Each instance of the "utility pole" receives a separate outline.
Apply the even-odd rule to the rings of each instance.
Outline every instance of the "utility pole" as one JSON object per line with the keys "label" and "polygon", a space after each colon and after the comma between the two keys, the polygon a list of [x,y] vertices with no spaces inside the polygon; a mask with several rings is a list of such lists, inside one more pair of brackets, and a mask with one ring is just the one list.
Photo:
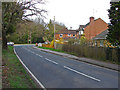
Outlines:
{"label": "utility pole", "polygon": [[28,45],[29,43],[29,30],[28,32]]}
{"label": "utility pole", "polygon": [[56,49],[55,37],[55,15],[54,18],[54,49]]}
{"label": "utility pole", "polygon": [[30,45],[31,43],[31,34],[32,32],[30,30]]}

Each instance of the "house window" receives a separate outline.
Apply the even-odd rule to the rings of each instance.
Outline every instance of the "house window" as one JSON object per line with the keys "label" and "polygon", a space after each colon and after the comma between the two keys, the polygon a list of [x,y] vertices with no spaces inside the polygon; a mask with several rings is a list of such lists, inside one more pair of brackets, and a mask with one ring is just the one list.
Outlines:
{"label": "house window", "polygon": [[71,34],[68,34],[68,36],[71,36]]}
{"label": "house window", "polygon": [[95,41],[95,46],[97,46],[97,41]]}
{"label": "house window", "polygon": [[105,38],[107,38],[107,35],[105,35]]}
{"label": "house window", "polygon": [[100,45],[102,48],[103,44],[103,40],[100,40]]}
{"label": "house window", "polygon": [[73,34],[73,37],[75,37],[75,34]]}
{"label": "house window", "polygon": [[63,36],[63,34],[60,34],[61,39]]}
{"label": "house window", "polygon": [[79,31],[79,35],[82,35],[83,33],[83,31]]}

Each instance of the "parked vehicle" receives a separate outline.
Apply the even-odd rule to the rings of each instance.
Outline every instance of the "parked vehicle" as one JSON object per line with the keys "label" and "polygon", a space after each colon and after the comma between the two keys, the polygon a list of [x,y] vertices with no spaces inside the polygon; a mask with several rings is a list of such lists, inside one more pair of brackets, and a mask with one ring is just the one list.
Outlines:
{"label": "parked vehicle", "polygon": [[38,43],[38,46],[42,47],[42,43]]}
{"label": "parked vehicle", "polygon": [[12,46],[14,46],[14,42],[7,42],[7,45]]}

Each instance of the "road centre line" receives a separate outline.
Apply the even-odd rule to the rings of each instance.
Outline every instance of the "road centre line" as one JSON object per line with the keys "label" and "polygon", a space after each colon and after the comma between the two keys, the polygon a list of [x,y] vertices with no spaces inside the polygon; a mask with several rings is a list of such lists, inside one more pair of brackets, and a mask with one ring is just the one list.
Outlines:
{"label": "road centre line", "polygon": [[47,58],[45,58],[46,60],[55,64],[59,64],[58,63]]}
{"label": "road centre line", "polygon": [[44,57],[38,54],[36,54],[37,56],[42,57]]}
{"label": "road centre line", "polygon": [[[63,67],[65,68],[76,73],[84,76],[93,80],[100,82],[101,80],[98,79],[88,75],[78,71],[66,66]],[[45,58],[46,60],[55,64],[59,64],[58,63],[54,61],[47,58]],[[40,55],[33,52],[29,50],[29,51],[38,56],[42,57],[44,57]]]}
{"label": "road centre line", "polygon": [[39,57],[43,57],[44,56],[38,55]]}
{"label": "road centre line", "polygon": [[38,56],[39,56],[39,54],[35,54]]}
{"label": "road centre line", "polygon": [[85,74],[73,69],[66,66],[63,67],[74,72],[78,74],[82,75],[86,77],[94,80],[99,82],[102,81],[98,79],[91,76]]}
{"label": "road centre line", "polygon": [[23,48],[30,52],[40,57],[44,57],[40,55],[35,53],[35,52],[32,51],[26,48]]}

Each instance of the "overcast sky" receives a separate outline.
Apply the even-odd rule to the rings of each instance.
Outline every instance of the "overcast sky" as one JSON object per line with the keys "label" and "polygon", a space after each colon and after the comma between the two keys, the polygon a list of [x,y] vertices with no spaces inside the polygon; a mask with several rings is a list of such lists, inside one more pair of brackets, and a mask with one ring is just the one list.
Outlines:
{"label": "overcast sky", "polygon": [[106,22],[109,23],[108,11],[107,11],[110,7],[110,0],[47,0],[47,2],[45,6],[45,8],[48,12],[48,15],[46,20],[44,20],[48,22],[51,18],[53,21],[54,16],[56,17],[56,21],[64,23],[68,28],[72,27],[74,29],[78,29],[79,25],[83,25],[89,22],[89,17],[94,16],[95,18],[96,19],[100,17],[101,18]]}

